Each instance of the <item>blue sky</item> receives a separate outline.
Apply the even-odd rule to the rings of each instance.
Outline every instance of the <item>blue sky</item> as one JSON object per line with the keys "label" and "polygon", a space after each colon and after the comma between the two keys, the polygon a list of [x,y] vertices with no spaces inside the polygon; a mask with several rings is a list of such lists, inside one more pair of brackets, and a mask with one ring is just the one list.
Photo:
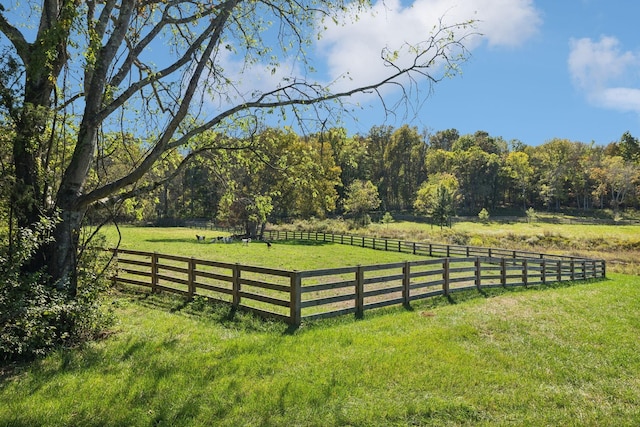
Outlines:
{"label": "blue sky", "polygon": [[[270,91],[285,79],[292,76],[313,77],[322,83],[334,82],[336,90],[380,80],[389,71],[380,65],[380,53],[383,48],[400,49],[404,43],[416,43],[424,40],[440,17],[448,24],[477,19],[477,31],[483,35],[466,38],[465,45],[470,53],[469,60],[462,64],[462,74],[436,84],[432,94],[425,100],[426,90],[420,93],[421,109],[406,116],[400,109],[396,118],[384,116],[380,102],[374,97],[361,96],[349,101],[361,105],[352,112],[358,120],[345,119],[344,123],[351,134],[366,134],[372,126],[386,124],[398,127],[406,123],[433,132],[455,127],[462,134],[483,130],[507,140],[517,139],[528,145],[539,145],[555,137],[602,145],[619,140],[625,130],[640,139],[640,33],[637,29],[640,16],[640,2],[628,0],[374,0],[372,13],[360,14],[358,21],[346,20],[344,25],[328,26],[310,52],[316,74],[311,75],[293,58],[287,58],[274,73],[270,64],[260,63],[249,65],[241,57],[222,49],[217,56],[228,75],[237,77],[238,98],[248,99],[254,90]],[[16,9],[26,15],[23,25],[33,29],[32,16],[22,3],[10,1]],[[226,106],[224,99],[211,99],[206,114],[210,116]],[[390,106],[397,93],[384,91]],[[352,80],[341,79],[347,72]],[[434,68],[433,73],[437,75],[442,69]],[[157,49],[148,55],[158,55]]]}
{"label": "blue sky", "polygon": [[[402,117],[385,122],[396,127],[406,122],[431,132],[455,127],[462,134],[483,130],[507,140],[517,139],[528,145],[538,145],[555,137],[602,145],[618,140],[625,130],[640,138],[640,39],[637,27],[640,16],[640,2],[613,0],[420,0],[400,3],[388,0],[375,18],[366,17],[355,24],[328,30],[320,44],[319,51],[326,62],[325,71],[333,78],[349,67],[352,77],[365,79],[375,77],[372,64],[379,55],[380,43],[392,45],[420,34],[430,20],[443,14],[450,19],[478,19],[478,30],[484,36],[469,41],[470,58],[462,67],[462,74],[437,84],[433,93],[412,120]],[[367,133],[371,126],[384,122],[379,104],[362,98],[357,123],[346,122],[351,133]],[[317,66],[322,69],[323,63],[319,60]]]}

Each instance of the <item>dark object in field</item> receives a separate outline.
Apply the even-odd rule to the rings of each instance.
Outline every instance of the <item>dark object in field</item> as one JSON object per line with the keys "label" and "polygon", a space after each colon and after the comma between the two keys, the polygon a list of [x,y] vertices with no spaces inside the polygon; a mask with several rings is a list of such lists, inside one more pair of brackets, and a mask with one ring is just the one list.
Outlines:
{"label": "dark object in field", "polygon": [[204,235],[198,235],[196,234],[197,241],[201,242],[206,240]]}
{"label": "dark object in field", "polygon": [[266,240],[264,240],[264,241],[269,249],[270,248],[271,248],[272,245],[271,242],[270,242]]}

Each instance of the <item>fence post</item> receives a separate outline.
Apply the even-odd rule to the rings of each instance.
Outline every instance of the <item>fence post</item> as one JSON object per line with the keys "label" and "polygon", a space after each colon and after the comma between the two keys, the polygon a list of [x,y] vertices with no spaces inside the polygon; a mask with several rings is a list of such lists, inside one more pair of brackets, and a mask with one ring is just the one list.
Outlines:
{"label": "fence post", "polygon": [[241,290],[240,280],[241,276],[240,265],[241,264],[237,263],[233,266],[232,275],[233,280],[232,283],[232,304],[234,309],[239,308],[241,300],[240,292]]}
{"label": "fence post", "polygon": [[155,252],[152,254],[151,267],[151,285],[152,293],[157,293],[158,291],[157,284],[158,286],[158,254],[159,253]]}
{"label": "fence post", "polygon": [[364,270],[362,266],[358,264],[356,271],[355,308],[355,314],[356,318],[362,318],[364,311]]}
{"label": "fence post", "polygon": [[572,281],[575,280],[575,259],[571,259],[571,265],[570,263],[571,269],[571,279]]}
{"label": "fence post", "polygon": [[402,295],[403,303],[405,308],[410,308],[410,262],[406,260],[403,269]]}
{"label": "fence post", "polygon": [[291,275],[290,280],[290,317],[289,321],[291,325],[295,326],[299,326],[301,323],[301,276],[298,271],[294,271]]}
{"label": "fence post", "polygon": [[504,287],[506,287],[507,281],[507,275],[506,258],[502,257],[504,258],[501,258],[501,285]]}
{"label": "fence post", "polygon": [[541,275],[542,283],[545,284],[546,284],[546,260],[544,259],[542,259],[541,264]]}
{"label": "fence post", "polygon": [[188,263],[188,299],[192,300],[195,293],[196,269],[196,262],[194,257],[191,257]]}
{"label": "fence post", "polygon": [[479,292],[481,289],[481,265],[480,258],[476,256],[475,263],[475,285]]}
{"label": "fence post", "polygon": [[413,242],[413,255],[417,254],[416,253],[416,244],[417,243]]}
{"label": "fence post", "polygon": [[109,249],[113,254],[114,265],[115,267],[115,271],[111,278],[112,285],[115,287],[117,285],[118,281],[118,269],[119,271],[118,264],[118,253],[117,249]]}
{"label": "fence post", "polygon": [[528,261],[525,257],[522,262],[522,281],[525,287],[526,286],[528,285]]}
{"label": "fence post", "polygon": [[445,258],[443,264],[443,292],[445,296],[449,296],[449,291],[450,267],[450,262],[449,258]]}
{"label": "fence post", "polygon": [[557,281],[560,282],[562,281],[562,260],[558,260],[557,263]]}

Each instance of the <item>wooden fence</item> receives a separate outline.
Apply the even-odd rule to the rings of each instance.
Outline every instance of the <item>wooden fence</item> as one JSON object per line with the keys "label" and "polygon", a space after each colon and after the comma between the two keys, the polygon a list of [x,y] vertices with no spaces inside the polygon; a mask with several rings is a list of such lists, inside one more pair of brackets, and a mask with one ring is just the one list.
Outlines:
{"label": "wooden fence", "polygon": [[320,232],[286,231],[266,230],[263,237],[268,240],[304,240],[319,241],[343,244],[378,250],[391,251],[431,257],[478,257],[524,259],[551,259],[567,261],[584,259],[579,257],[495,248],[467,246],[404,241],[377,237],[371,237]]}
{"label": "wooden fence", "polygon": [[[380,249],[384,248],[443,258],[374,265],[303,271],[282,270],[217,262],[192,258],[129,250],[114,250],[118,263],[118,272],[114,278],[114,283],[146,287],[154,292],[163,291],[177,293],[190,298],[198,296],[214,301],[228,302],[234,308],[250,311],[264,317],[279,319],[298,326],[304,319],[316,319],[348,314],[363,316],[365,310],[399,304],[407,306],[413,301],[438,295],[448,295],[461,290],[534,285],[556,282],[604,278],[606,274],[605,261],[496,249],[400,242],[384,239],[348,236],[349,244]],[[345,236],[316,233],[271,232],[269,238],[296,239],[315,238],[344,240]]]}

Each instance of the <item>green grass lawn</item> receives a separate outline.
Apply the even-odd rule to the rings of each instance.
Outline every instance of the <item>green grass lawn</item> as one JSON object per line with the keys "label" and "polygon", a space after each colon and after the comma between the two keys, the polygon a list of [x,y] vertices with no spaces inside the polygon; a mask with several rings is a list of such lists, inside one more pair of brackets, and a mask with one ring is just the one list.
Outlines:
{"label": "green grass lawn", "polygon": [[454,304],[440,297],[418,304],[410,311],[399,308],[370,312],[359,322],[350,317],[308,324],[291,333],[283,324],[261,322],[243,314],[230,319],[226,308],[199,310],[171,296],[112,295],[112,306],[119,320],[111,336],[78,349],[62,350],[44,359],[5,374],[0,385],[0,426],[121,426],[265,425],[276,426],[541,425],[637,426],[640,419],[640,277],[614,275],[610,280],[552,287],[492,292],[484,297],[474,292],[454,295]]}
{"label": "green grass lawn", "polygon": [[[239,240],[231,244],[219,243],[201,243],[196,240],[195,235],[200,234],[207,236],[207,241],[212,237],[229,235],[229,233],[181,228],[165,228],[121,227],[122,241],[119,248],[183,256],[229,263],[235,263],[289,270],[305,270],[359,265],[369,265],[421,259],[422,257],[407,254],[368,249],[356,248],[336,243],[309,241],[300,242],[282,241],[275,241],[269,249],[265,243],[256,241],[244,246]],[[108,245],[112,247],[118,242],[115,227],[109,227],[104,230]]]}
{"label": "green grass lawn", "polygon": [[[5,368],[0,377],[0,426],[371,426],[545,425],[640,426],[640,277],[612,274],[608,280],[517,289],[492,289],[482,294],[472,291],[454,294],[451,300],[439,296],[413,304],[411,311],[398,307],[366,312],[362,321],[349,316],[304,324],[296,331],[279,322],[266,322],[242,313],[231,313],[227,306],[212,306],[199,299],[190,304],[174,296],[113,292],[106,303],[119,319],[104,339],[73,349],[63,349],[35,363]],[[123,228],[125,248],[274,267],[303,269],[386,262],[408,259],[408,255],[333,244],[297,245],[277,242],[271,249],[256,241],[249,246],[197,243],[194,229]],[[108,242],[115,242],[115,229],[106,229]]]}

